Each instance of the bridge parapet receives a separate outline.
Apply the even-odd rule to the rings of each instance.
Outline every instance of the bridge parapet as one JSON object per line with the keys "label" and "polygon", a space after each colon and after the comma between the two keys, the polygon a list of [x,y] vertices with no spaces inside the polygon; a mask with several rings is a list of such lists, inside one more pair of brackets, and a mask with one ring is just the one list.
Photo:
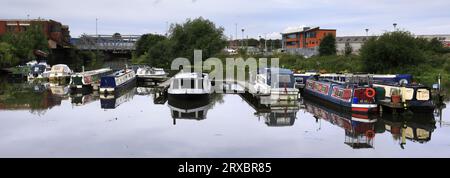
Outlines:
{"label": "bridge parapet", "polygon": [[136,50],[136,44],[137,40],[142,36],[140,35],[121,35],[117,33],[113,35],[88,35],[84,34],[79,38],[72,40],[74,45],[80,50],[93,50],[110,51],[114,53],[127,53]]}

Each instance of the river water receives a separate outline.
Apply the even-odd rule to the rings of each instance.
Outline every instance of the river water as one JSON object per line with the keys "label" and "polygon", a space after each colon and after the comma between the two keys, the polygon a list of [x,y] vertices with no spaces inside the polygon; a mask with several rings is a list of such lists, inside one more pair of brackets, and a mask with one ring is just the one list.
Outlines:
{"label": "river water", "polygon": [[257,99],[245,94],[214,94],[209,101],[167,101],[167,97],[157,89],[148,87],[130,87],[116,96],[104,97],[95,92],[82,94],[69,94],[67,86],[56,86],[48,84],[29,84],[25,82],[14,82],[2,81],[0,93],[0,157],[278,157],[450,157],[450,108],[436,109],[435,113],[427,115],[383,114],[372,116],[358,115],[347,113],[314,100],[301,99],[295,102],[266,105],[259,103]]}

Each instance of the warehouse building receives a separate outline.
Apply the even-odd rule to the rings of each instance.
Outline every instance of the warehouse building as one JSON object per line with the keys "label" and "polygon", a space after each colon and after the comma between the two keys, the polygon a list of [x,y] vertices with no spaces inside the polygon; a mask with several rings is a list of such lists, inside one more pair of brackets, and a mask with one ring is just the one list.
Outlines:
{"label": "warehouse building", "polygon": [[40,25],[44,33],[48,40],[49,48],[53,49],[60,48],[68,48],[70,45],[70,33],[68,25],[63,25],[59,22],[53,20],[37,19],[0,19],[0,36],[1,36],[7,33],[17,33],[25,31],[32,25]]}

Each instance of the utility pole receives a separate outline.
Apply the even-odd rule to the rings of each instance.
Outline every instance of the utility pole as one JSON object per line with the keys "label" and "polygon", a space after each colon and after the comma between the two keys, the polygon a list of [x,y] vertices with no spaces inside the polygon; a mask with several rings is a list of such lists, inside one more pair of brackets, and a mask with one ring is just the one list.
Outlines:
{"label": "utility pole", "polygon": [[98,37],[99,39],[98,30],[98,18],[96,18],[96,28],[95,26],[96,30],[95,28],[96,32],[95,43],[96,50],[96,54],[95,58],[98,59],[98,49],[99,51],[98,46]]}
{"label": "utility pole", "polygon": [[267,52],[267,33],[265,34],[264,43],[265,47],[263,48],[265,48],[265,52]]}
{"label": "utility pole", "polygon": [[169,28],[168,25],[169,27],[168,22],[169,21],[166,21],[166,31],[165,35],[167,38],[168,34]]}
{"label": "utility pole", "polygon": [[238,41],[237,42],[238,39],[238,26],[237,25],[239,24],[235,23],[235,39],[237,43]]}

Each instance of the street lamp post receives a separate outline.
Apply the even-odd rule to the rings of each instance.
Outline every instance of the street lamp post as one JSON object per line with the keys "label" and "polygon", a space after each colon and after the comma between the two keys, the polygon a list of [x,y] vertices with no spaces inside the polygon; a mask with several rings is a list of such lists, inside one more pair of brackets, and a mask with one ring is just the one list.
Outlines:
{"label": "street lamp post", "polygon": [[241,47],[245,46],[244,45],[244,33],[245,29],[243,28],[241,29],[242,33],[242,36]]}

